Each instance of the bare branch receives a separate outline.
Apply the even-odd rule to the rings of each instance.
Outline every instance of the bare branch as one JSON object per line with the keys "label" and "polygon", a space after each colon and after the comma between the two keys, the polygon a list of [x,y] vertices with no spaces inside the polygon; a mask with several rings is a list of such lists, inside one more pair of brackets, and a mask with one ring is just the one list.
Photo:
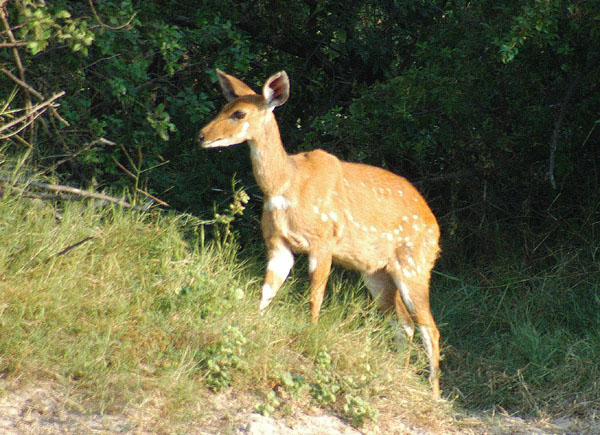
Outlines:
{"label": "bare branch", "polygon": [[[69,186],[39,182],[35,181],[18,179],[0,174],[0,183],[3,181],[12,185],[21,185],[25,186],[18,189],[22,192],[29,187],[36,188],[52,192],[56,192],[60,194],[64,193],[77,196],[83,199],[93,199],[113,203],[125,208],[129,208],[140,211],[147,211],[151,204],[141,207],[133,205],[122,199],[110,196],[105,194],[92,191],[88,191]],[[73,200],[70,198],[62,198],[64,199]]]}
{"label": "bare branch", "polygon": [[72,160],[82,153],[90,149],[94,146],[98,144],[103,144],[113,146],[117,145],[113,142],[102,137],[95,140],[90,143],[81,149],[69,156],[55,163],[49,167],[44,169],[37,174],[39,176],[44,174],[50,172],[54,171],[57,167],[67,162],[68,161]]}
{"label": "bare branch", "polygon": [[0,48],[11,48],[24,47],[28,44],[25,42],[11,42],[9,43],[0,43]]}
{"label": "bare branch", "polygon": [[[46,108],[54,103],[54,101],[63,96],[66,92],[62,91],[52,96],[52,97],[47,100],[31,108],[27,114],[4,125],[0,126],[0,132],[8,129],[22,122],[31,117],[34,112],[43,112]],[[38,113],[36,117],[40,115],[42,113]]]}
{"label": "bare branch", "polygon": [[36,90],[30,85],[17,77],[5,68],[0,68],[0,72],[4,74],[17,84],[29,92],[33,95],[40,100],[44,100],[45,99],[43,95]]}
{"label": "bare branch", "polygon": [[45,263],[49,262],[52,258],[56,258],[66,254],[72,250],[73,249],[91,240],[93,240],[93,237],[85,237],[85,238],[65,248],[59,252],[46,259],[44,262]]}
{"label": "bare branch", "polygon": [[[45,100],[45,97],[41,93],[36,90],[30,85],[17,77],[9,71],[4,68],[0,68],[0,71],[12,80],[17,84],[40,100]],[[67,126],[70,126],[70,123],[60,116],[56,110],[52,106],[50,109],[53,116],[57,118],[61,122]]]}
{"label": "bare branch", "polygon": [[[4,27],[9,39],[10,43],[15,44],[19,42],[15,38],[8,20],[6,8],[6,1],[2,1],[0,4],[0,21],[2,21]],[[17,46],[13,46],[12,49],[13,57],[21,80],[25,82],[25,70],[22,63],[20,56],[19,51]],[[30,92],[25,88],[25,107],[27,112],[30,112],[32,104],[31,99]],[[33,124],[35,118],[32,118],[26,125]],[[31,132],[33,138],[33,128]]]}
{"label": "bare branch", "polygon": [[129,26],[137,14],[137,12],[133,14],[127,22],[121,26],[113,27],[106,24],[101,20],[95,8],[92,0],[88,0],[90,7],[95,18],[99,24],[103,27],[113,30],[120,30]]}

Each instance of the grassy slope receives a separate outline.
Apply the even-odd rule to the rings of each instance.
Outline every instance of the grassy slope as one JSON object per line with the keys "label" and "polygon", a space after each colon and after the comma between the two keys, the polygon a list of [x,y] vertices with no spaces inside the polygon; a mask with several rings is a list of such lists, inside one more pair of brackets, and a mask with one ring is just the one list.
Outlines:
{"label": "grassy slope", "polygon": [[156,421],[165,427],[190,421],[203,422],[202,401],[210,401],[212,392],[227,389],[250,392],[260,413],[287,413],[298,407],[322,406],[356,424],[385,425],[386,420],[399,413],[408,421],[438,425],[448,420],[449,406],[439,407],[430,402],[426,377],[414,374],[424,366],[419,349],[415,351],[414,368],[403,370],[406,353],[394,351],[389,324],[371,309],[357,282],[338,275],[332,279],[331,294],[317,328],[308,323],[307,297],[292,278],[264,318],[257,315],[262,259],[243,262],[236,258],[236,243],[203,243],[203,228],[191,217],[143,214],[111,208],[95,208],[73,203],[56,207],[50,203],[12,197],[0,200],[0,377],[26,380],[30,382],[53,381],[72,392],[76,408],[112,413],[119,412],[125,407],[153,403],[156,408]]}
{"label": "grassy slope", "polygon": [[[218,390],[251,392],[252,405],[263,413],[288,413],[294,409],[321,406],[359,426],[376,424],[384,428],[397,414],[410,424],[448,426],[453,412],[449,404],[435,405],[429,399],[421,347],[396,351],[389,324],[372,309],[360,285],[352,274],[333,274],[319,327],[309,324],[305,279],[290,279],[264,318],[257,315],[263,252],[240,261],[235,242],[204,243],[202,227],[191,217],[160,214],[143,214],[112,208],[94,208],[74,203],[56,207],[50,203],[12,197],[0,200],[0,377],[34,382],[52,381],[72,392],[73,407],[116,414],[126,407],[154,405],[156,422],[164,427],[204,421],[204,406]],[[564,254],[543,275],[507,267],[484,271],[481,279],[471,272],[469,280],[437,275],[433,284],[433,308],[444,338],[442,387],[446,396],[471,409],[503,408],[513,412],[578,412],[599,409],[600,308],[598,266],[580,251],[575,255]],[[413,352],[411,369],[403,370],[407,352]],[[301,265],[295,276],[306,276]]]}

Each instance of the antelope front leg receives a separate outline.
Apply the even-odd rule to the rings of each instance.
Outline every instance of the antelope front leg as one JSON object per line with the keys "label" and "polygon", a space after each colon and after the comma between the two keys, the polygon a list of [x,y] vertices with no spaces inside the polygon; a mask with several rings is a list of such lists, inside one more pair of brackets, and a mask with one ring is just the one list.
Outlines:
{"label": "antelope front leg", "polygon": [[294,262],[294,258],[290,249],[282,243],[267,243],[267,249],[268,261],[262,292],[261,300],[259,309],[262,314],[272,301],[284,282],[288,275]]}
{"label": "antelope front leg", "polygon": [[310,291],[310,307],[311,319],[313,323],[317,323],[318,321],[320,309],[322,304],[328,278],[331,269],[332,259],[332,253],[322,254],[315,254],[311,253],[309,256]]}

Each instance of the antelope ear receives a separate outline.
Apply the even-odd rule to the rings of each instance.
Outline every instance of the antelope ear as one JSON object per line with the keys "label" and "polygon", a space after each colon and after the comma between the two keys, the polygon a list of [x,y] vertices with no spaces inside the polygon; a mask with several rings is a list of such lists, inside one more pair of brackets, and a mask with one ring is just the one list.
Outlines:
{"label": "antelope ear", "polygon": [[218,79],[224,95],[228,102],[232,101],[239,97],[247,95],[257,95],[254,91],[242,81],[232,76],[225,73],[219,69],[216,69]]}
{"label": "antelope ear", "polygon": [[289,97],[290,87],[289,79],[287,74],[285,71],[281,71],[268,78],[263,87],[263,95],[266,101],[268,108],[272,109],[285,103]]}

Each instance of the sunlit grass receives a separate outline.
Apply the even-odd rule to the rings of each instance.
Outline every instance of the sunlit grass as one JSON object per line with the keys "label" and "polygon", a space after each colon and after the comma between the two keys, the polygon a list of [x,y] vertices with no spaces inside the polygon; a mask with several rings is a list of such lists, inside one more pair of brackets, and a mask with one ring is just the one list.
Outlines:
{"label": "sunlit grass", "polygon": [[[302,258],[266,314],[259,316],[258,305],[264,262],[262,249],[240,251],[233,237],[207,237],[214,229],[189,216],[163,213],[145,213],[73,203],[57,204],[8,196],[0,201],[0,378],[29,383],[50,382],[70,392],[69,404],[79,411],[121,413],[125,409],[152,410],[150,419],[164,428],[206,418],[206,406],[219,391],[244,396],[247,406],[265,414],[287,414],[298,408],[322,407],[357,425],[393,425],[394,418],[434,428],[453,424],[454,404],[473,409],[496,409],[535,414],[584,412],[597,405],[600,396],[599,347],[599,279],[581,255],[567,255],[542,274],[508,265],[484,272],[494,280],[478,280],[482,273],[436,274],[432,286],[432,306],[443,337],[442,390],[452,402],[435,403],[430,400],[425,357],[418,335],[413,345],[394,343],[391,322],[375,310],[356,274],[338,270],[333,271],[318,326],[309,322],[306,266]],[[404,369],[408,352],[411,356],[410,369]]]}
{"label": "sunlit grass", "polygon": [[[290,279],[264,317],[257,314],[263,259],[241,260],[232,237],[205,242],[207,230],[193,217],[164,214],[146,214],[114,208],[96,208],[75,203],[57,206],[51,203],[7,196],[0,205],[0,376],[33,383],[51,381],[72,392],[77,409],[112,413],[151,402],[162,423],[202,418],[202,408],[197,405],[215,392],[231,389],[251,394],[259,412],[286,412],[297,406],[322,406],[356,424],[385,424],[386,419],[403,411],[408,422],[413,417],[432,425],[440,424],[449,409],[431,403],[426,377],[417,373],[424,367],[416,349],[414,366],[404,370],[405,352],[396,351],[388,322],[371,307],[360,283],[351,276],[334,275],[318,327],[309,322],[305,279]],[[414,401],[421,403],[419,413],[413,413]]]}

